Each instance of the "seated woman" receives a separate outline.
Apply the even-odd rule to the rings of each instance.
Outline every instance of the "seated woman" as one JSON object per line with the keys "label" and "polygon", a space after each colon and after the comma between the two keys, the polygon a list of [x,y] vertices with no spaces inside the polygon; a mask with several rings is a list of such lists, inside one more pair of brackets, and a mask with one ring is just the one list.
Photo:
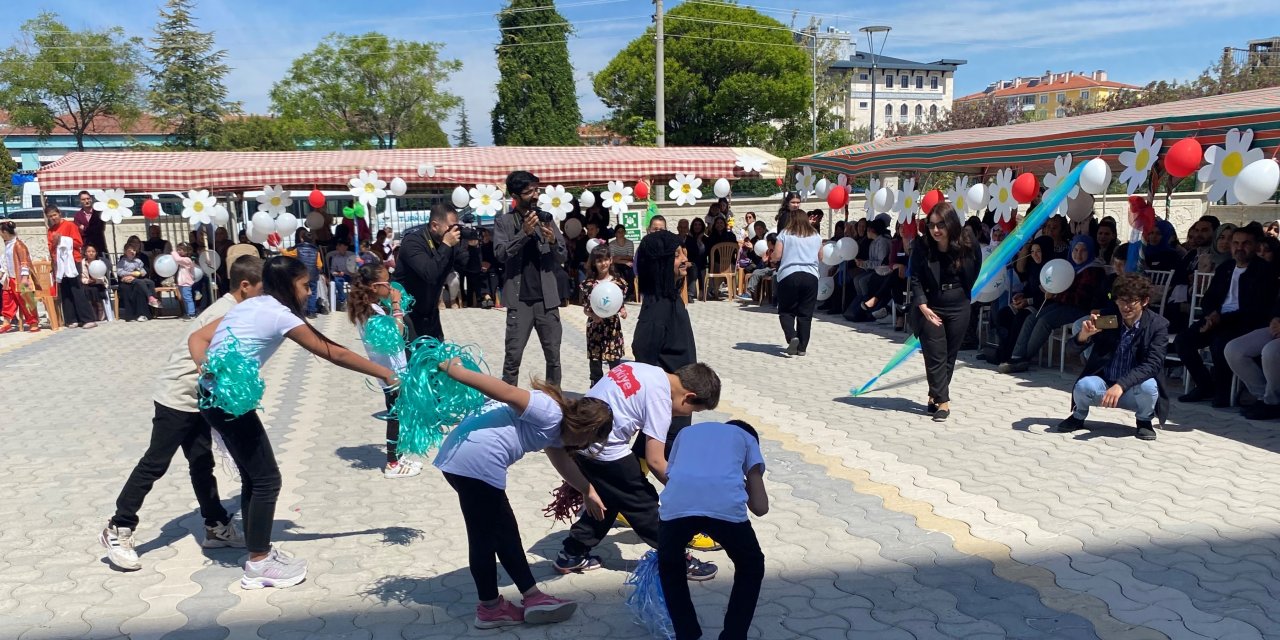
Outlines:
{"label": "seated woman", "polygon": [[1076,272],[1070,287],[1060,294],[1045,293],[1046,303],[1024,323],[1012,350],[1010,360],[998,366],[1001,373],[1013,373],[1025,371],[1029,368],[1028,357],[1037,353],[1048,341],[1053,330],[1087,315],[1105,302],[1107,291],[1104,286],[1107,278],[1104,267],[1097,256],[1096,246],[1092,238],[1086,235],[1080,235],[1071,241],[1069,255]]}
{"label": "seated woman", "polygon": [[120,300],[120,318],[126,321],[147,321],[150,317],[149,307],[159,308],[160,304],[155,295],[155,283],[146,277],[147,272],[143,258],[139,252],[140,244],[131,242],[126,244],[123,253],[116,263],[116,274],[120,283],[118,293]]}

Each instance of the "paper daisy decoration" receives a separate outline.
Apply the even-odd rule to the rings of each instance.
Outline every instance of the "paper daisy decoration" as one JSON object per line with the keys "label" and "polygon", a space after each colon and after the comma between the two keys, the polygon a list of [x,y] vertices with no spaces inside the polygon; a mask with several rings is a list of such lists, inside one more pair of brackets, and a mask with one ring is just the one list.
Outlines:
{"label": "paper daisy decoration", "polygon": [[1210,203],[1219,202],[1225,195],[1227,204],[1239,204],[1234,188],[1237,176],[1244,167],[1263,158],[1265,154],[1261,149],[1249,149],[1254,136],[1252,129],[1241,131],[1233,128],[1227,134],[1225,140],[1225,148],[1215,145],[1210,147],[1205,154],[1206,165],[1199,170],[1198,177],[1199,181],[1208,185],[1207,198]]}
{"label": "paper daisy decoration", "polygon": [[566,192],[562,185],[547,186],[543,193],[539,195],[538,202],[539,209],[551,214],[557,222],[561,222],[572,209],[572,195]]}
{"label": "paper daisy decoration", "polygon": [[351,179],[349,183],[349,190],[353,197],[364,205],[367,210],[374,211],[378,200],[387,197],[387,182],[378,178],[377,172],[361,170],[358,177]]}
{"label": "paper daisy decoration", "polygon": [[874,208],[874,195],[878,192],[882,185],[881,180],[872,177],[869,181],[869,185],[865,193],[865,202],[864,209],[868,220],[873,219],[877,213]]}
{"label": "paper daisy decoration", "polygon": [[217,205],[216,199],[210,196],[208,190],[189,190],[187,198],[183,199],[182,217],[187,219],[192,228],[196,228],[202,225],[211,224],[215,206]]}
{"label": "paper daisy decoration", "polygon": [[436,173],[436,168],[433,164],[419,164],[417,168],[417,174],[421,177],[435,177]]}
{"label": "paper daisy decoration", "polygon": [[501,191],[495,185],[485,184],[480,184],[469,190],[470,199],[469,205],[479,217],[491,217],[497,215],[503,207],[503,199]]}
{"label": "paper daisy decoration", "polygon": [[795,174],[796,180],[796,190],[802,195],[809,195],[814,192],[816,180],[811,168],[807,166]]}
{"label": "paper daisy decoration", "polygon": [[765,163],[764,159],[755,157],[745,156],[738,156],[735,161],[735,166],[740,167],[743,173],[760,173],[764,170]]}
{"label": "paper daisy decoration", "polygon": [[679,206],[690,205],[695,205],[698,199],[702,195],[699,188],[703,181],[692,173],[688,174],[676,173],[674,178],[668,182],[671,189],[669,197],[675,201]]}
{"label": "paper daisy decoration", "polygon": [[607,188],[601,195],[601,201],[603,206],[608,207],[612,214],[620,215],[626,212],[629,206],[634,200],[632,187],[627,187],[622,181],[608,181]]}
{"label": "paper daisy decoration", "polygon": [[916,210],[919,206],[919,192],[916,187],[914,178],[903,180],[903,187],[895,201],[892,211],[897,214],[897,222],[904,223],[915,217]]}
{"label": "paper daisy decoration", "polygon": [[132,217],[133,213],[131,208],[134,204],[133,200],[125,197],[124,190],[120,189],[107,189],[96,194],[96,200],[93,205],[94,210],[100,212],[101,218],[114,224],[119,224],[123,219]]}
{"label": "paper daisy decoration", "polygon": [[1157,160],[1163,141],[1155,138],[1155,132],[1154,127],[1148,126],[1145,131],[1136,133],[1134,137],[1134,150],[1122,152],[1119,156],[1120,162],[1125,168],[1118,179],[1127,184],[1127,194],[1133,195],[1147,179],[1150,170]]}
{"label": "paper daisy decoration", "polygon": [[953,188],[945,191],[944,196],[947,202],[951,203],[957,212],[962,215],[973,208],[967,201],[968,197],[969,181],[968,177],[955,177]]}
{"label": "paper daisy decoration", "polygon": [[1012,197],[1013,169],[1000,169],[997,174],[995,183],[988,188],[989,198],[988,208],[995,212],[995,222],[1007,222],[1013,220],[1013,213],[1017,206],[1017,201]]}
{"label": "paper daisy decoration", "polygon": [[258,211],[266,211],[274,217],[284,213],[292,203],[289,192],[284,189],[282,185],[276,186],[269,185],[264,187],[264,192],[256,197],[258,204]]}
{"label": "paper daisy decoration", "polygon": [[[1055,158],[1053,171],[1045,175],[1042,182],[1046,189],[1052,189],[1071,172],[1072,164],[1072,155],[1068,153]],[[1071,188],[1066,197],[1059,204],[1056,210],[1057,215],[1067,216],[1070,200],[1074,200],[1080,194],[1080,189],[1078,185]],[[1148,161],[1148,171],[1151,166]]]}

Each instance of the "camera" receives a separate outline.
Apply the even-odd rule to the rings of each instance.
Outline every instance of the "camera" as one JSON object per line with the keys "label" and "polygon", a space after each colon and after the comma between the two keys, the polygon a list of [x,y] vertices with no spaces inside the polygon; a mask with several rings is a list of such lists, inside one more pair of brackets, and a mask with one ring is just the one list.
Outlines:
{"label": "camera", "polygon": [[551,213],[539,209],[536,212],[539,221],[545,224],[550,222],[554,219]]}
{"label": "camera", "polygon": [[481,235],[480,230],[475,224],[475,215],[470,212],[460,215],[458,224],[461,239],[465,241],[475,240],[479,240]]}

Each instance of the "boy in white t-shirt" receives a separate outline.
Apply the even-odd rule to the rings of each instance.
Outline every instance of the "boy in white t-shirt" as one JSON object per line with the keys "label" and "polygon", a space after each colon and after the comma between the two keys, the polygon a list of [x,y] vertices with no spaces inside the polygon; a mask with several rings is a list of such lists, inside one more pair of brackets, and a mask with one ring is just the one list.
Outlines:
{"label": "boy in white t-shirt", "polygon": [[[614,367],[585,396],[606,401],[613,411],[613,430],[604,445],[585,449],[572,456],[561,450],[548,449],[547,453],[558,472],[574,487],[588,486],[584,496],[585,511],[571,529],[555,562],[556,570],[563,574],[599,569],[601,560],[589,552],[604,539],[619,513],[625,517],[636,534],[650,546],[657,548],[659,523],[658,493],[648,480],[630,444],[637,432],[645,433],[644,458],[651,473],[664,484],[667,480],[666,440],[672,416],[690,416],[695,411],[715,409],[720,395],[720,379],[710,367],[701,363],[686,365],[669,374],[659,367],[635,362],[627,362]],[[710,580],[717,572],[715,565],[687,556],[687,573],[690,580]]]}
{"label": "boy in white t-shirt", "polygon": [[669,478],[661,497],[658,560],[661,585],[677,640],[698,638],[702,635],[686,579],[685,545],[694,533],[705,532],[720,543],[734,564],[734,581],[720,636],[722,640],[746,639],[764,577],[764,557],[748,516],[748,509],[759,517],[768,512],[768,498],[763,481],[764,464],[756,431],[745,422],[735,420],[728,423],[711,422],[695,424],[682,429],[673,444],[668,470]]}

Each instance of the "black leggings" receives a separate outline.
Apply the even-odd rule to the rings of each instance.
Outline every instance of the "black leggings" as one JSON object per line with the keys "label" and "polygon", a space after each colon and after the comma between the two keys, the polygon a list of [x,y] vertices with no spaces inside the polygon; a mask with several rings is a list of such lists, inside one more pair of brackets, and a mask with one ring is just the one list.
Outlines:
{"label": "black leggings", "polygon": [[794,338],[799,338],[799,352],[807,351],[810,335],[812,319],[817,299],[818,278],[810,273],[792,273],[776,284],[779,316],[785,339],[788,343]]}
{"label": "black leggings", "polygon": [[[386,442],[387,464],[396,463],[399,458],[398,449],[399,427],[399,423],[397,419],[387,420],[386,431]],[[384,399],[387,410],[391,411],[398,396],[398,391],[384,389]]]}
{"label": "black leggings", "polygon": [[443,477],[458,494],[467,533],[470,571],[475,583],[479,600],[490,601],[499,598],[497,568],[498,560],[522,594],[537,586],[530,569],[520,537],[518,525],[505,492],[483,481],[446,472]]}
{"label": "black leggings", "polygon": [[220,434],[241,475],[241,507],[247,549],[252,554],[267,553],[271,548],[271,535],[276,505],[282,482],[281,475],[265,430],[256,411],[251,411],[239,417],[233,417],[218,409],[202,409],[201,414],[211,427]]}
{"label": "black leggings", "polygon": [[749,521],[736,523],[709,517],[693,516],[660,522],[658,553],[660,580],[677,640],[701,638],[701,632],[688,584],[685,546],[695,533],[703,532],[721,544],[734,565],[734,580],[725,615],[721,640],[746,639],[754,614],[765,571],[764,557],[753,529]]}
{"label": "black leggings", "polygon": [[[589,359],[589,365],[590,385],[593,386],[604,376],[603,361],[596,359]],[[609,369],[616,367],[622,361],[618,360],[608,360]]]}

